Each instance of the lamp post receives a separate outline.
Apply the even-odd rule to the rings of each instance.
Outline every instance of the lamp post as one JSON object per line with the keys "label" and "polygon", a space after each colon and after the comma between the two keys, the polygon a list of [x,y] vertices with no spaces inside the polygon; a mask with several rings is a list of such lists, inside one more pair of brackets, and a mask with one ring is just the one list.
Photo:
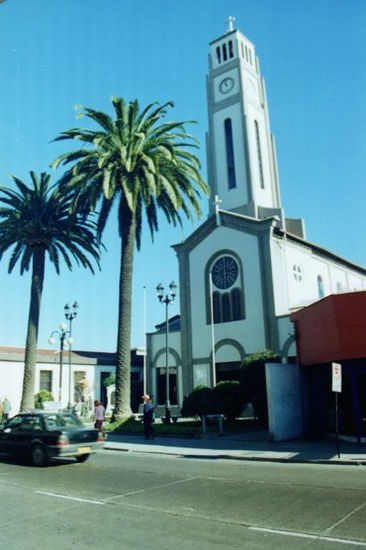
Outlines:
{"label": "lamp post", "polygon": [[63,361],[63,357],[64,343],[66,338],[66,342],[70,344],[69,338],[70,334],[67,328],[66,324],[62,323],[59,328],[59,329],[52,332],[48,340],[51,345],[55,344],[56,340],[55,335],[59,336],[60,342],[60,354],[59,367],[60,371],[59,378],[59,402],[61,406],[62,394],[62,381]]}
{"label": "lamp post", "polygon": [[170,391],[169,368],[169,362],[168,358],[169,350],[169,325],[168,310],[168,306],[173,303],[176,296],[177,285],[172,281],[169,286],[170,292],[164,296],[164,289],[163,284],[159,283],[156,288],[158,298],[160,303],[164,303],[166,308],[166,349],[166,402],[165,409],[166,415],[165,419],[167,424],[169,424],[171,419],[170,406]]}
{"label": "lamp post", "polygon": [[71,308],[68,303],[64,307],[65,318],[69,321],[69,336],[68,340],[69,346],[69,391],[68,408],[71,412],[72,406],[72,366],[71,355],[73,339],[72,338],[72,323],[78,313],[79,304],[75,301]]}
{"label": "lamp post", "polygon": [[79,305],[78,307],[76,300],[71,308],[68,303],[64,307],[65,318],[69,321],[69,327],[67,330],[67,326],[64,322],[60,325],[59,329],[52,332],[48,340],[51,345],[54,345],[56,341],[55,335],[59,336],[60,344],[60,359],[59,363],[60,367],[59,380],[59,402],[61,405],[62,395],[62,385],[63,363],[63,356],[65,340],[69,347],[69,388],[68,409],[71,410],[72,401],[71,396],[71,347],[73,342],[72,335],[72,322],[77,315]]}

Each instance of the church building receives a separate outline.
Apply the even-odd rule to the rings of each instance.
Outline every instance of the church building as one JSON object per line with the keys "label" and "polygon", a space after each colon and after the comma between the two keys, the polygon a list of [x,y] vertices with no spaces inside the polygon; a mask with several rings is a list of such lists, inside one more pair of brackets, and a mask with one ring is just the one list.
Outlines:
{"label": "church building", "polygon": [[284,363],[296,360],[296,348],[291,313],[329,294],[366,290],[366,270],[307,240],[304,221],[286,217],[281,204],[274,137],[271,132],[265,86],[253,43],[233,26],[233,18],[229,18],[229,30],[210,44],[207,89],[209,124],[206,143],[208,167],[208,181],[211,193],[208,218],[183,242],[173,245],[179,264],[179,281],[180,316],[157,326],[157,331],[147,335],[149,388],[158,407],[166,402],[166,366],[168,361],[172,412],[179,410],[185,397],[200,383],[211,387],[221,380],[234,379],[245,355],[259,351],[270,350],[280,353]]}

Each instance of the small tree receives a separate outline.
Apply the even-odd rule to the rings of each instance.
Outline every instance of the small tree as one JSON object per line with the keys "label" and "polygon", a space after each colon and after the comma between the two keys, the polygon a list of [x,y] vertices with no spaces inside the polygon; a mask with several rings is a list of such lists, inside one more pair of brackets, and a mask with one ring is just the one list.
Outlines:
{"label": "small tree", "polygon": [[34,407],[37,409],[43,409],[43,403],[45,402],[54,401],[54,399],[52,393],[46,390],[41,390],[41,391],[34,395]]}
{"label": "small tree", "polygon": [[247,402],[247,396],[242,385],[239,381],[222,381],[217,384],[213,391],[218,397],[222,405],[221,411],[229,421],[232,421],[239,416]]}
{"label": "small tree", "polygon": [[268,423],[268,409],[265,372],[265,362],[280,362],[281,360],[280,356],[276,353],[269,350],[261,352],[257,352],[249,355],[244,359],[242,363],[239,377],[245,391],[247,403],[251,402],[253,407],[254,412],[260,421],[266,424]]}
{"label": "small tree", "polygon": [[202,416],[206,414],[216,414],[221,413],[222,408],[222,404],[217,394],[212,390],[204,385],[200,385],[195,388],[189,396],[184,398],[183,404],[181,412],[183,416]]}

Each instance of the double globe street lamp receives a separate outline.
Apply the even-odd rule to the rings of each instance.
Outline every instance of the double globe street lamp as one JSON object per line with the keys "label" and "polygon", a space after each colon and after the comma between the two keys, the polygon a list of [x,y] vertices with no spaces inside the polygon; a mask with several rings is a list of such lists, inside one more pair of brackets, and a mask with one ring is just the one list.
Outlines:
{"label": "double globe street lamp", "polygon": [[73,342],[72,333],[72,323],[77,315],[79,306],[76,301],[75,301],[71,308],[68,303],[64,307],[65,318],[69,321],[69,326],[68,330],[65,323],[60,324],[59,330],[56,330],[52,332],[48,340],[51,345],[54,345],[56,341],[55,334],[59,337],[60,342],[59,383],[59,402],[61,406],[62,394],[62,385],[63,363],[63,354],[65,342],[69,347],[69,386],[68,409],[71,410],[72,406],[72,379],[71,356],[71,347]]}
{"label": "double globe street lamp", "polygon": [[165,421],[168,425],[171,419],[170,402],[170,391],[169,368],[169,361],[168,357],[169,353],[169,327],[168,306],[174,302],[176,295],[177,285],[172,281],[169,286],[169,293],[164,296],[164,289],[163,284],[159,283],[156,288],[158,298],[160,303],[164,303],[166,307],[166,339],[165,343],[166,353],[166,394],[165,417]]}

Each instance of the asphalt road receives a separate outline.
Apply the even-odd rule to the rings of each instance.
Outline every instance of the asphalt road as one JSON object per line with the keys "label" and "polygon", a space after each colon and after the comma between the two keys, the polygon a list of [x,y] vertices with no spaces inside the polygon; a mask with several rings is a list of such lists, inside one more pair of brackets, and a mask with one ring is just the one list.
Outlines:
{"label": "asphalt road", "polygon": [[104,451],[83,464],[65,460],[40,470],[22,462],[0,458],[0,547],[9,550],[133,549],[164,550],[227,549],[272,550],[325,549],[329,550],[366,548],[366,468],[362,466],[342,466],[303,464],[286,464],[189,458],[118,451]]}

